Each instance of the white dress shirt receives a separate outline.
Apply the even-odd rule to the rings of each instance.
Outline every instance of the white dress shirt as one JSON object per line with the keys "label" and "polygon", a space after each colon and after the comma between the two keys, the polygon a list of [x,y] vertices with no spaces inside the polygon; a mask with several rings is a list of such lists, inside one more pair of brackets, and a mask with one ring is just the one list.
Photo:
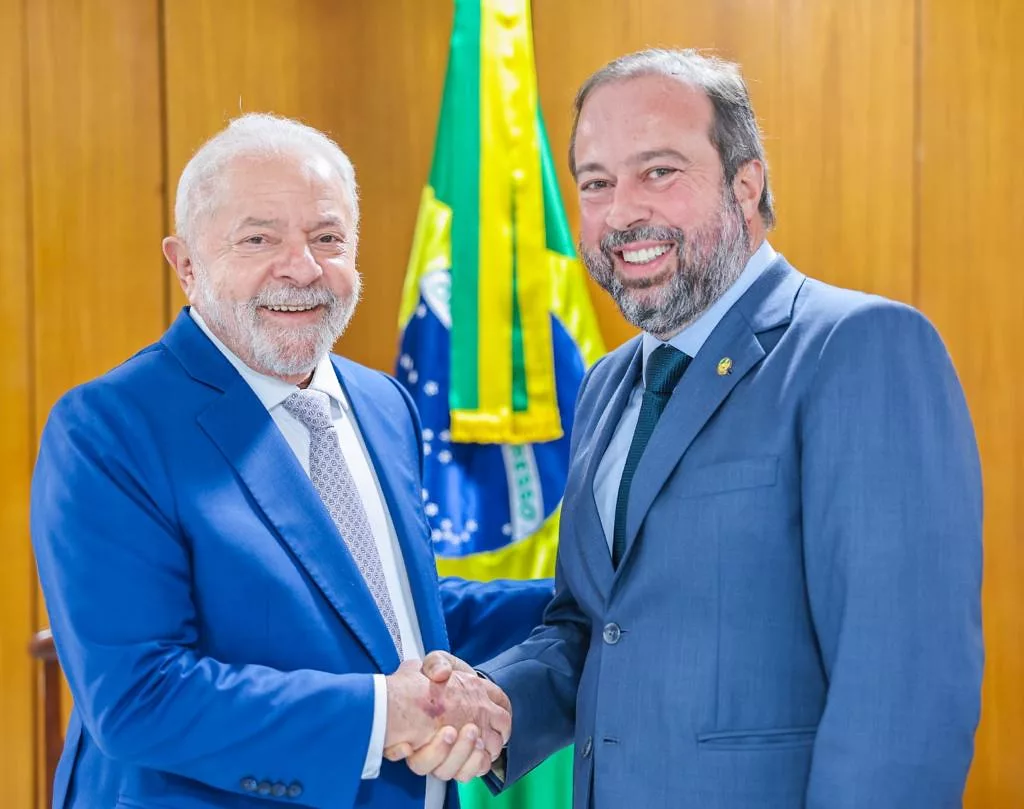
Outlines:
{"label": "white dress shirt", "polygon": [[[401,641],[401,656],[403,660],[423,658],[424,649],[408,578],[394,526],[362,436],[329,357],[325,355],[317,365],[308,387],[325,393],[330,397],[332,417],[342,452],[360,495],[377,547],[388,592],[396,615]],[[251,387],[276,424],[307,475],[309,475],[310,434],[306,427],[283,407],[283,403],[299,387],[251,369],[214,335],[195,308],[189,307],[190,316]],[[363,779],[377,778],[381,767],[386,729],[387,707],[386,680],[384,674],[375,674],[373,725],[362,775]],[[442,809],[447,785],[432,777],[427,777],[425,809]]]}
{"label": "white dress shirt", "polygon": [[[619,485],[641,408],[647,359],[656,348],[667,343],[647,333],[642,336],[643,365],[641,374],[628,401],[611,440],[595,474],[594,494],[609,550],[612,548],[615,515]],[[717,325],[730,309],[777,258],[777,254],[765,239],[751,257],[741,274],[723,295],[696,320],[666,342],[694,358]]]}

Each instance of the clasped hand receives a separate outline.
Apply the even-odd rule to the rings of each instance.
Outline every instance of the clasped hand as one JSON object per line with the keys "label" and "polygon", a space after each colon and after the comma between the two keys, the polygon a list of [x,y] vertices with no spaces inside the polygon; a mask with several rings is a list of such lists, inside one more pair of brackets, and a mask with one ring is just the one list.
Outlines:
{"label": "clasped hand", "polygon": [[412,770],[421,775],[431,774],[443,780],[468,781],[489,771],[493,762],[500,754],[511,733],[511,706],[507,697],[499,687],[478,675],[468,664],[445,652],[431,652],[423,661],[406,661],[387,680],[388,704],[384,756],[391,761],[405,761]]}

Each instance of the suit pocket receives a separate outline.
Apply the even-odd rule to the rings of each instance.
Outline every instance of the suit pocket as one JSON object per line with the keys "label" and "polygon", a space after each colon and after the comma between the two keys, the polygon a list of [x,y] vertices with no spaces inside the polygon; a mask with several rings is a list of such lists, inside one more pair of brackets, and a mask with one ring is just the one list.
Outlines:
{"label": "suit pocket", "polygon": [[702,467],[688,472],[675,489],[674,495],[681,497],[697,497],[753,488],[774,486],[778,476],[778,458],[773,456],[718,463]]}
{"label": "suit pocket", "polygon": [[745,750],[749,751],[761,749],[768,750],[811,746],[815,740],[817,727],[813,726],[801,726],[797,727],[764,730],[756,730],[722,731],[699,734],[697,738],[698,747],[705,750],[719,750],[728,751]]}

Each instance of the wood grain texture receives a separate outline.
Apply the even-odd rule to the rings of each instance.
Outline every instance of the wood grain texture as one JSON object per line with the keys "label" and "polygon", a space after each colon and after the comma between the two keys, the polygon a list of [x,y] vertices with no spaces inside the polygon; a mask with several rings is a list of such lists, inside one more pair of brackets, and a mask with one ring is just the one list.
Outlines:
{"label": "wood grain texture", "polygon": [[[34,422],[40,429],[53,402],[65,391],[112,368],[160,335],[165,323],[167,276],[160,257],[164,204],[157,0],[34,0],[26,5],[25,35],[29,81],[28,101],[32,231],[31,257],[34,270],[33,329]],[[42,746],[38,745],[37,775],[40,796],[45,792]],[[36,610],[40,626],[47,624],[41,598]]]}
{"label": "wood grain texture", "polygon": [[1024,111],[1021,90],[1024,68],[1020,39],[1024,31],[1024,6],[1017,0],[923,0],[922,59],[920,225],[920,305],[942,332],[964,383],[979,440],[985,484],[985,560],[983,602],[987,657],[982,718],[966,803],[969,809],[1024,806],[1024,647],[1024,411],[1024,359],[1018,335],[1024,320],[1024,278],[1019,267],[1019,239],[1024,230],[1024,211],[1017,196],[1024,187],[1024,165],[1020,158]]}
{"label": "wood grain texture", "polygon": [[0,0],[0,181],[0,369],[0,399],[3,416],[0,420],[0,617],[0,784],[4,785],[3,804],[28,808],[33,802],[34,716],[35,669],[26,653],[33,626],[35,578],[28,528],[28,489],[33,457],[32,392],[30,329],[31,272],[28,244],[29,231],[26,127],[25,114],[24,25],[22,0]]}
{"label": "wood grain texture", "polygon": [[164,323],[165,274],[159,251],[163,228],[162,138],[159,96],[157,0],[38,0],[27,5],[30,78],[31,168],[34,230],[33,253],[36,276],[35,321],[37,351],[35,371],[38,385],[37,415],[41,424],[56,398],[70,387],[101,374],[159,336]]}
{"label": "wood grain texture", "polygon": [[914,16],[912,3],[887,0],[833,0],[811,3],[794,0],[780,5],[778,71],[769,109],[768,149],[777,180],[779,227],[772,240],[802,270],[823,280],[909,302],[913,297]]}

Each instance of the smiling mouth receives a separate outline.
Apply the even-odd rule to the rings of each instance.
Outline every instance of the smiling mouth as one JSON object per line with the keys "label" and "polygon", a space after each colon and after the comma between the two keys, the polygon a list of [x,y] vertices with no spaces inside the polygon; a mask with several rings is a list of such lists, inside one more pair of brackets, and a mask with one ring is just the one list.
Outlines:
{"label": "smiling mouth", "polygon": [[307,312],[319,308],[320,304],[312,304],[310,305],[266,305],[262,307],[270,311],[291,313],[300,312]]}
{"label": "smiling mouth", "polygon": [[635,265],[646,264],[666,254],[672,249],[671,245],[664,244],[651,247],[647,247],[639,249],[623,249],[618,252],[624,262],[628,264]]}

